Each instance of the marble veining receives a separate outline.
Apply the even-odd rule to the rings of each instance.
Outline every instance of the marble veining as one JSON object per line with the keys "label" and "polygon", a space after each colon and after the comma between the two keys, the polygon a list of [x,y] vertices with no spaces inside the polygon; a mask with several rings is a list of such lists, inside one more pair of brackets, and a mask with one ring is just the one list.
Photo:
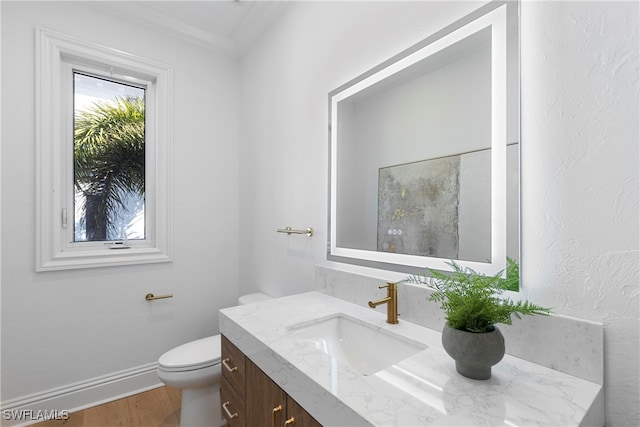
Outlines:
{"label": "marble veining", "polygon": [[[255,363],[324,426],[355,426],[364,425],[387,426],[468,425],[553,426],[604,425],[602,386],[598,384],[509,355],[494,367],[491,379],[484,381],[470,380],[456,373],[453,360],[441,348],[439,332],[405,321],[397,325],[388,325],[382,313],[318,292],[308,292],[245,306],[232,307],[220,311],[220,330]],[[300,345],[291,329],[304,322],[343,313],[387,331],[426,345],[424,350],[370,375],[363,375],[348,365],[311,346]]]}
{"label": "marble veining", "polygon": [[[599,384],[603,384],[604,376],[604,348],[603,325],[599,323],[560,315],[549,316],[525,316],[520,319],[513,319],[513,325],[499,325],[505,338],[507,354],[520,358]],[[316,286],[324,293],[356,304],[365,306],[368,300],[382,294],[378,289],[378,285],[389,279],[361,275],[318,266],[316,270]],[[424,286],[403,283],[398,290],[398,307],[400,318],[439,331],[444,323],[444,316],[439,304],[428,300],[431,291]]]}

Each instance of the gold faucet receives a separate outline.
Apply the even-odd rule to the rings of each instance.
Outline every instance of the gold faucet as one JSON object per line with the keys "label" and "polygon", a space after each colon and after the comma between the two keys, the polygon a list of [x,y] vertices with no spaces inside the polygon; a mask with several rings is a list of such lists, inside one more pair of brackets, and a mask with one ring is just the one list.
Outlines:
{"label": "gold faucet", "polygon": [[379,286],[379,289],[387,288],[387,297],[381,299],[376,301],[369,301],[368,304],[372,309],[382,304],[387,304],[387,323],[394,324],[398,324],[397,293],[397,283],[387,283],[387,285]]}

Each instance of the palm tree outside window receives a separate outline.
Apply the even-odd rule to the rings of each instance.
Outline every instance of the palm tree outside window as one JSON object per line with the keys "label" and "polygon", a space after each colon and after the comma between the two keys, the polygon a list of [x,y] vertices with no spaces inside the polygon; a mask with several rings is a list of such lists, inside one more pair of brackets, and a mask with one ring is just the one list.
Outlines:
{"label": "palm tree outside window", "polygon": [[79,242],[145,239],[145,88],[127,83],[74,71],[74,117],[73,174],[75,194],[74,199],[74,241]]}

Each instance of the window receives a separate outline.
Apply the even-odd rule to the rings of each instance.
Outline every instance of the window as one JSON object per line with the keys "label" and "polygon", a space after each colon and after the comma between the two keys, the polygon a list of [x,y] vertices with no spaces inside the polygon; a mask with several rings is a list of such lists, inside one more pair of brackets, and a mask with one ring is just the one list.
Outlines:
{"label": "window", "polygon": [[73,70],[73,127],[74,225],[73,242],[104,241],[117,241],[121,244],[127,244],[130,239],[145,239],[144,197],[145,167],[145,86],[119,82],[107,77],[87,74]]}
{"label": "window", "polygon": [[37,151],[37,221],[36,270],[41,271],[171,261],[171,155],[171,68],[130,54],[78,40],[38,28],[36,127]]}

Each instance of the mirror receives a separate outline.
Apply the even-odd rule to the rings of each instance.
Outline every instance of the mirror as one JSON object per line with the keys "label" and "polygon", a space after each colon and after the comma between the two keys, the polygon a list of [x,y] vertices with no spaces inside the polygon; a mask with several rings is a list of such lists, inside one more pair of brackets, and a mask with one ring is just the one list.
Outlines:
{"label": "mirror", "polygon": [[505,273],[508,258],[519,264],[519,92],[518,3],[501,1],[488,4],[335,90],[329,94],[330,122],[330,175],[328,260],[412,273],[424,273],[425,268],[451,272],[450,260],[481,274]]}

